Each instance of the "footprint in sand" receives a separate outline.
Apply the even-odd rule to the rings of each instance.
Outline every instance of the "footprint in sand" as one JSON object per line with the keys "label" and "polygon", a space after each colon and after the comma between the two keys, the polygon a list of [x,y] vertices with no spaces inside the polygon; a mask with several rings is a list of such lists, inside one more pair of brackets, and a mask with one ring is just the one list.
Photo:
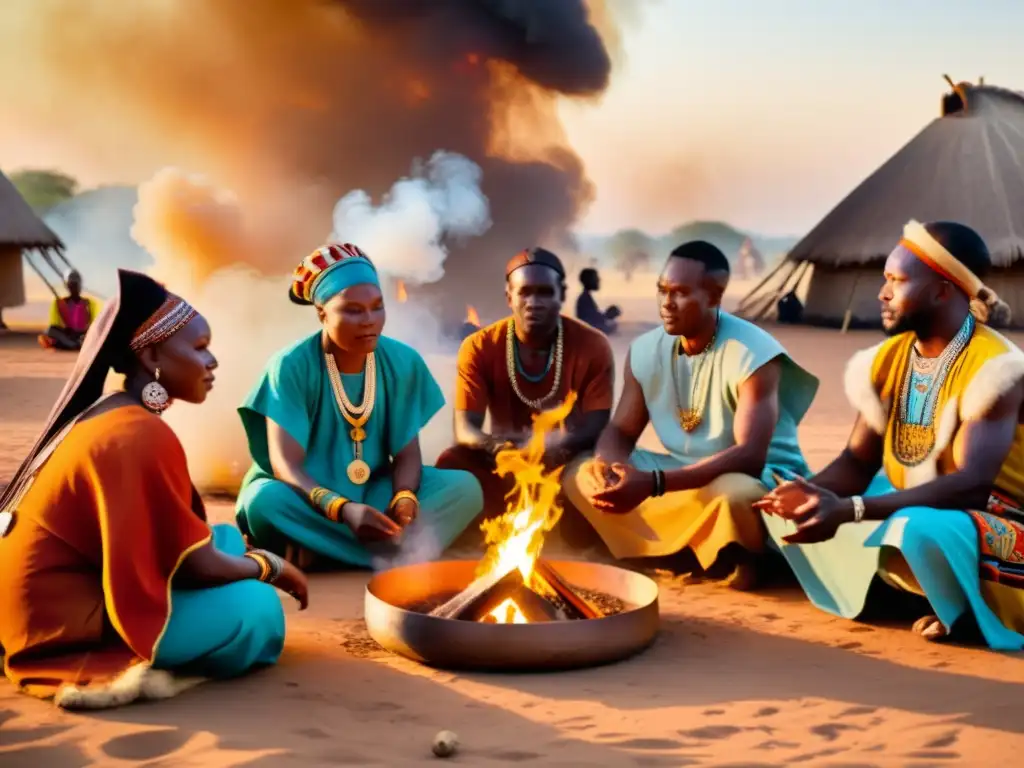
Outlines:
{"label": "footprint in sand", "polygon": [[780,711],[780,709],[775,707],[764,707],[757,711],[753,716],[758,718],[762,717],[766,717],[778,714]]}
{"label": "footprint in sand", "polygon": [[43,746],[41,747],[29,747],[7,752],[0,753],[0,764],[5,768],[70,768],[84,768],[95,765],[94,761],[83,754],[76,748],[68,746]]}
{"label": "footprint in sand", "polygon": [[959,735],[959,731],[952,731],[944,735],[930,741],[925,744],[925,747],[929,749],[941,749],[953,746],[958,741]]}
{"label": "footprint in sand", "polygon": [[699,740],[713,740],[724,739],[742,732],[743,728],[729,725],[711,725],[685,731],[678,731],[679,735]]}
{"label": "footprint in sand", "polygon": [[18,729],[14,728],[0,729],[0,747],[7,747],[15,745],[41,741],[62,732],[68,729],[63,726],[40,726],[42,727]]}
{"label": "footprint in sand", "polygon": [[824,723],[810,728],[811,733],[828,741],[835,741],[843,731],[860,731],[864,729],[856,726],[840,723]]}
{"label": "footprint in sand", "polygon": [[17,712],[12,710],[0,710],[0,728],[9,720],[14,719],[19,716]]}
{"label": "footprint in sand", "polygon": [[169,755],[182,747],[189,740],[189,734],[185,733],[179,729],[168,729],[131,734],[113,738],[101,745],[102,751],[110,757],[123,760],[140,761],[152,760]]}

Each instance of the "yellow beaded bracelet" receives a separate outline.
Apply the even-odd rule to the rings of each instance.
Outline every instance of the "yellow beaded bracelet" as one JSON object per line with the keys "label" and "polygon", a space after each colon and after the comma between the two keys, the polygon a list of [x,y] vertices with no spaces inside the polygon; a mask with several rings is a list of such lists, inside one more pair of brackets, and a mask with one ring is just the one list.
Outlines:
{"label": "yellow beaded bracelet", "polygon": [[336,497],[329,502],[325,511],[326,517],[333,522],[339,522],[340,520],[343,506],[351,500],[336,494]]}

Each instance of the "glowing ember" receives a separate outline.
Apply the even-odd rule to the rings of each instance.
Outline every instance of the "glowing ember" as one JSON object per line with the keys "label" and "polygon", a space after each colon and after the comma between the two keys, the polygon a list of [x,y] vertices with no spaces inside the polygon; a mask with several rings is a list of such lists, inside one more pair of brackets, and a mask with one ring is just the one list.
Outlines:
{"label": "glowing ember", "polygon": [[479,316],[477,311],[472,305],[467,305],[466,318],[465,322],[479,328],[481,325]]}
{"label": "glowing ember", "polygon": [[[542,463],[547,436],[554,430],[562,427],[576,401],[576,393],[569,392],[564,402],[558,407],[535,416],[530,440],[524,448],[501,451],[496,458],[496,471],[499,476],[513,475],[514,486],[508,497],[507,511],[501,517],[484,521],[481,527],[488,547],[477,571],[478,577],[497,571],[502,573],[517,567],[527,587],[534,588],[532,574],[543,545],[545,534],[555,527],[563,511],[557,499],[560,493],[562,466],[547,473]],[[500,623],[526,623],[526,617],[511,598],[504,601],[488,614],[485,620]]]}
{"label": "glowing ember", "polygon": [[396,299],[399,303],[403,303],[407,301],[408,296],[405,284],[401,279],[396,282]]}
{"label": "glowing ember", "polygon": [[488,623],[517,624],[523,624],[528,623],[527,619],[514,599],[508,598],[501,603],[485,617],[484,621]]}

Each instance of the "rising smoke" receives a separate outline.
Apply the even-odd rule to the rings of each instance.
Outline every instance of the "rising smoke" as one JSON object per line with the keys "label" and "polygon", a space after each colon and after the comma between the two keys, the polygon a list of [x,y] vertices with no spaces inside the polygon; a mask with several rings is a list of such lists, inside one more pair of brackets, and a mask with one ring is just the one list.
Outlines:
{"label": "rising smoke", "polygon": [[[132,237],[155,258],[151,274],[194,304],[208,320],[213,332],[212,348],[219,361],[217,386],[199,409],[180,403],[165,416],[185,446],[194,483],[204,491],[234,492],[250,461],[236,407],[259,378],[267,360],[278,350],[320,329],[313,309],[291,304],[286,297],[290,274],[265,275],[237,261],[237,254],[260,247],[255,232],[230,194],[201,177],[166,168],[140,187]],[[432,313],[414,298],[405,304],[393,301],[396,279],[424,285],[442,277],[447,254],[444,243],[482,235],[490,225],[488,201],[480,189],[481,169],[462,155],[437,152],[425,163],[417,163],[411,175],[396,182],[378,206],[371,205],[364,191],[352,191],[338,202],[333,217],[334,230],[364,247],[382,275],[388,311],[385,333],[415,346],[423,354],[434,375],[446,390],[456,377],[450,341],[445,339]],[[451,412],[447,408],[433,419],[421,436],[424,458],[431,461],[451,438]]]}
{"label": "rising smoke", "polygon": [[[177,406],[167,416],[185,444],[194,478],[204,490],[234,490],[249,461],[235,409],[272,352],[316,330],[316,316],[284,301],[287,276],[298,260],[332,236],[363,246],[386,275],[412,283],[409,303],[389,306],[388,334],[414,342],[449,393],[455,363],[433,330],[462,318],[467,294],[488,319],[504,309],[500,267],[515,250],[537,244],[559,247],[570,241],[569,228],[594,193],[579,159],[567,144],[555,111],[559,97],[594,98],[608,85],[611,66],[607,43],[615,40],[603,0],[260,0],[209,2],[137,0],[112,12],[109,0],[10,0],[0,5],[0,65],[19,76],[0,79],[0,99],[41,136],[75,148],[85,173],[111,183],[149,179],[139,190],[132,235],[155,259],[154,274],[194,302],[211,321],[221,362],[217,387],[204,408]],[[430,460],[451,437],[450,414],[442,413],[423,434],[425,459]]]}
{"label": "rising smoke", "polygon": [[[610,39],[604,0],[251,0],[244,2],[177,2],[137,0],[112,12],[109,0],[7,0],[0,9],[0,63],[20,76],[2,78],[0,97],[42,133],[76,145],[94,172],[109,181],[138,181],[168,165],[198,171],[218,187],[232,191],[253,223],[259,247],[243,255],[248,264],[271,273],[320,245],[335,202],[352,188],[377,198],[408,170],[410,161],[441,148],[462,154],[480,166],[494,224],[484,237],[454,246],[435,296],[476,290],[486,315],[501,311],[500,264],[524,245],[567,243],[569,227],[593,195],[579,158],[568,147],[556,114],[557,97],[594,98],[607,87],[611,68],[609,52],[596,26]],[[481,263],[494,265],[493,276],[477,268]]]}

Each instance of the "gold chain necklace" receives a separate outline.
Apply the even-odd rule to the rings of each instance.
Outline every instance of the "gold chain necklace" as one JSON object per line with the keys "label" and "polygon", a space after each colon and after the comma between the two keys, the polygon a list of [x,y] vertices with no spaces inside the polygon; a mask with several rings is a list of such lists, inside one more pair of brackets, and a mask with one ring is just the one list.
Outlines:
{"label": "gold chain necklace", "polygon": [[361,485],[367,482],[371,473],[369,465],[364,461],[362,444],[367,435],[364,427],[372,414],[375,403],[376,391],[376,373],[375,354],[371,353],[367,356],[364,372],[364,389],[363,402],[358,406],[353,405],[347,396],[335,359],[331,353],[324,353],[329,378],[340,413],[351,427],[350,436],[353,442],[354,460],[347,466],[347,475],[350,481],[357,485]]}
{"label": "gold chain necklace", "polygon": [[507,325],[506,348],[506,355],[507,371],[510,383],[514,393],[520,401],[534,411],[541,411],[548,402],[557,395],[561,383],[563,360],[563,325],[560,317],[558,321],[553,367],[554,367],[554,377],[551,389],[547,394],[542,397],[535,399],[526,398],[519,387],[515,359],[515,327],[513,318],[509,318]]}
{"label": "gold chain necklace", "polygon": [[673,386],[676,399],[677,411],[677,417],[681,426],[685,432],[690,433],[697,429],[703,421],[703,414],[710,384],[710,375],[702,380],[701,375],[703,371],[705,361],[714,348],[717,337],[718,324],[709,342],[698,355],[695,363],[691,365],[690,398],[688,407],[684,408],[680,400],[680,389],[678,385],[677,362],[676,357],[684,354],[681,337],[677,339],[672,348],[670,363]]}

